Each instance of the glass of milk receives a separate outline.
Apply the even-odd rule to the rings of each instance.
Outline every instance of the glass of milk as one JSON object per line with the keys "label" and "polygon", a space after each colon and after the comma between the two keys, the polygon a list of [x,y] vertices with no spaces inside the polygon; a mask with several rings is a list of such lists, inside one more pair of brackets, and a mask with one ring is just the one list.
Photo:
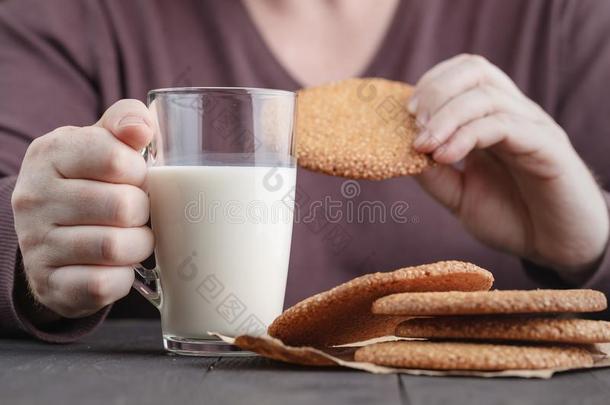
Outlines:
{"label": "glass of milk", "polygon": [[173,88],[149,91],[149,107],[156,118],[154,140],[142,151],[149,168],[145,187],[150,199],[151,224],[155,238],[155,269],[134,266],[144,280],[136,280],[134,287],[160,310],[164,345],[168,351],[181,354],[210,356],[250,354],[220,341],[207,332],[218,332],[225,335],[264,334],[268,325],[282,312],[290,253],[296,178],[293,138],[295,92],[252,88]]}

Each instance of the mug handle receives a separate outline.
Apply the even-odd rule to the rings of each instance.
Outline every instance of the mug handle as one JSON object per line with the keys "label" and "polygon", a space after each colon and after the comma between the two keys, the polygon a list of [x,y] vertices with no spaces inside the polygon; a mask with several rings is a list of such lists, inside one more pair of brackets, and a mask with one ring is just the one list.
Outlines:
{"label": "mug handle", "polygon": [[[160,309],[162,304],[162,291],[159,278],[158,266],[152,269],[146,268],[140,264],[131,266],[136,274],[132,287],[157,308]],[[149,157],[149,151],[150,145],[148,145],[141,149],[140,152],[147,164],[147,167],[150,162]],[[154,282],[155,286],[155,290],[152,289],[145,283]],[[139,275],[145,280],[143,281],[138,279],[137,275]]]}
{"label": "mug handle", "polygon": [[[159,276],[157,268],[151,269],[146,268],[139,264],[131,267],[137,274],[135,279],[132,287],[157,308],[160,309],[162,302],[162,292],[159,280]],[[155,281],[155,290],[152,289],[145,283]],[[144,279],[144,282],[138,279],[137,275],[139,275]]]}

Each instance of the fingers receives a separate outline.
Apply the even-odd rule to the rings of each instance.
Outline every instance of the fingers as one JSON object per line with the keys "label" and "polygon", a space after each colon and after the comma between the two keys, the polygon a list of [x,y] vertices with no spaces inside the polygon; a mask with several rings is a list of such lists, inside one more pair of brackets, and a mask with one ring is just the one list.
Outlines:
{"label": "fingers", "polygon": [[55,225],[71,226],[76,225],[103,225],[127,228],[145,225],[149,217],[149,201],[145,192],[141,189],[131,185],[106,183],[97,181],[74,179],[66,179],[61,181],[61,186],[51,191],[47,201]]}
{"label": "fingers", "polygon": [[154,239],[151,229],[145,226],[134,228],[126,228],[83,226],[61,226],[54,228],[47,233],[44,241],[45,257],[40,259],[51,267],[58,267],[75,264],[86,265],[97,264],[102,265],[123,266],[138,263],[144,260],[152,254]]}
{"label": "fingers", "polygon": [[566,153],[560,150],[566,147],[566,142],[551,142],[551,130],[547,126],[536,123],[514,114],[496,113],[473,121],[461,127],[440,147],[434,151],[433,157],[437,162],[445,164],[452,164],[461,160],[472,151],[478,149],[486,149],[496,145],[511,152],[504,157],[511,160],[518,166],[546,177],[556,176],[554,157]]}
{"label": "fingers", "polygon": [[474,121],[461,127],[443,146],[434,152],[434,158],[441,163],[453,163],[462,159],[472,150],[476,148],[481,149],[486,148],[498,143],[507,138],[511,130],[509,125],[505,125],[509,118],[501,114],[495,114]]}
{"label": "fingers", "polygon": [[[28,149],[24,161],[29,166],[35,167],[39,170],[24,173],[21,177],[31,182],[36,182],[39,177],[60,177],[74,179],[86,179],[139,186],[143,184],[146,176],[146,164],[139,150],[150,142],[152,135],[152,115],[144,104],[136,100],[121,100],[110,107],[96,125],[85,127],[62,127],[34,140]],[[48,161],[53,168],[48,170]]]}
{"label": "fingers", "polygon": [[61,177],[73,179],[88,179],[121,184],[142,185],[146,176],[146,164],[140,153],[116,139],[107,129],[91,126],[68,132],[58,133],[46,141],[48,147],[55,145],[52,151],[48,151],[53,165]]}
{"label": "fingers", "polygon": [[15,219],[15,227],[29,284],[38,301],[63,316],[78,317],[90,314],[127,294],[133,282],[133,272],[129,265],[145,260],[153,251],[153,237],[151,229],[145,226],[149,213],[148,197],[140,188],[146,179],[146,164],[139,150],[149,143],[153,132],[152,115],[143,103],[135,100],[121,100],[110,107],[95,125],[86,127],[61,127],[34,140],[28,148],[11,200]]}
{"label": "fingers", "polygon": [[495,87],[517,97],[521,95],[520,91],[505,73],[482,57],[474,55],[460,55],[436,66],[423,76],[417,84],[408,106],[411,113],[415,114],[419,123],[425,125],[430,117],[448,101],[459,94],[475,86],[486,85]]}
{"label": "fingers", "polygon": [[77,265],[62,267],[46,271],[48,291],[41,299],[41,303],[52,309],[60,315],[69,318],[77,318],[89,315],[94,313],[128,294],[134,280],[134,271],[129,267],[90,266]]}
{"label": "fingers", "polygon": [[481,149],[491,146],[505,139],[508,134],[508,129],[503,124],[499,114],[486,117],[472,122],[462,127],[441,147],[434,152],[434,159],[441,163],[451,164],[462,159],[472,150],[476,148]]}
{"label": "fingers", "polygon": [[135,150],[139,150],[145,147],[149,143],[152,138],[154,125],[154,118],[148,108],[143,103],[138,100],[130,99],[124,99],[118,101],[108,108],[96,125],[107,130],[114,135],[118,139]]}
{"label": "fingers", "polygon": [[538,153],[541,157],[545,155],[539,152],[546,150],[550,153],[555,152],[555,147],[550,144],[546,147],[550,139],[548,128],[517,116],[503,113],[496,113],[471,122],[457,130],[448,141],[434,152],[434,159],[441,163],[454,163],[462,159],[473,149],[484,149],[503,142],[511,152],[517,155],[533,155]]}
{"label": "fingers", "polygon": [[515,98],[490,85],[484,85],[471,88],[449,100],[438,110],[434,113],[422,132],[415,140],[414,147],[422,153],[430,153],[443,143],[460,127],[471,121],[499,111],[527,116],[531,115],[526,107]]}
{"label": "fingers", "polygon": [[421,131],[414,141],[413,146],[419,152],[431,154],[437,162],[449,164],[457,162],[463,158],[473,149],[481,149],[500,144],[507,149],[500,148],[506,156],[524,154],[532,154],[545,160],[555,143],[565,146],[567,138],[564,132],[541,107],[523,95],[509,77],[498,68],[481,57],[470,55],[461,55],[437,65],[424,75],[420,80],[409,103],[409,110],[416,115]]}

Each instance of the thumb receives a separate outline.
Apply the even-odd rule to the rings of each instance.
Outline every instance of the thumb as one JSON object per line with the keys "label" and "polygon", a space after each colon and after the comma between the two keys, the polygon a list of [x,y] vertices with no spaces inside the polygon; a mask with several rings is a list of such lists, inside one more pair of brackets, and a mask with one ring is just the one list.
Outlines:
{"label": "thumb", "polygon": [[450,165],[438,165],[427,169],[415,177],[422,188],[443,205],[455,214],[459,211],[463,190],[463,172]]}
{"label": "thumb", "polygon": [[95,125],[104,128],[113,134],[117,138],[126,144],[137,150],[144,148],[151,140],[153,135],[154,119],[151,113],[144,103],[138,100],[132,99],[124,99],[116,102],[106,110],[100,119]]}

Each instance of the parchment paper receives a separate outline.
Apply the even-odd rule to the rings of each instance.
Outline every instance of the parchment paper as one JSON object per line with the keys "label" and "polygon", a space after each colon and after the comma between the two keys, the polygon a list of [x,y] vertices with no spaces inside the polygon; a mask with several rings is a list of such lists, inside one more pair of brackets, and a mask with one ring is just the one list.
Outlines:
{"label": "parchment paper", "polygon": [[[452,370],[448,371],[394,368],[354,361],[353,356],[357,347],[373,342],[357,342],[352,344],[333,347],[323,350],[305,346],[301,347],[294,347],[285,345],[279,340],[267,335],[255,336],[242,335],[234,338],[215,333],[209,333],[224,341],[237,346],[245,350],[256,352],[264,357],[295,364],[314,366],[339,366],[366,371],[377,374],[403,373],[413,375],[442,376],[472,376],[489,378],[490,377],[511,377],[548,379],[558,372],[581,369],[579,368],[566,368],[531,370],[511,370],[488,372]],[[600,344],[587,346],[594,358],[594,364],[590,368],[610,367],[610,344]],[[375,339],[375,342],[398,340],[410,340],[391,336]]]}

